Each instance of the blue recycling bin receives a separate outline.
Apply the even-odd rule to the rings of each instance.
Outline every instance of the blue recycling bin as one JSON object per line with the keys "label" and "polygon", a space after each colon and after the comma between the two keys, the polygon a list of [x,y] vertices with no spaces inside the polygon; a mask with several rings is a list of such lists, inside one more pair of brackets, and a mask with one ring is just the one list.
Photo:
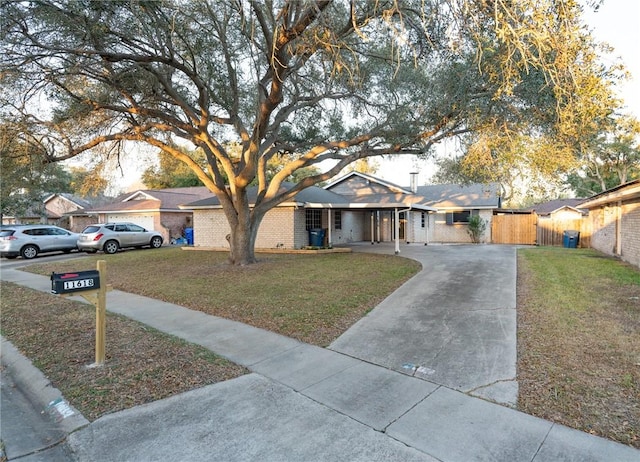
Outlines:
{"label": "blue recycling bin", "polygon": [[563,247],[568,248],[577,248],[579,240],[580,232],[575,230],[565,230],[563,234]]}
{"label": "blue recycling bin", "polygon": [[324,243],[325,230],[320,228],[313,228],[309,230],[309,245],[316,247],[322,247]]}
{"label": "blue recycling bin", "polygon": [[185,228],[185,237],[188,245],[193,245],[194,243],[194,232],[193,228]]}

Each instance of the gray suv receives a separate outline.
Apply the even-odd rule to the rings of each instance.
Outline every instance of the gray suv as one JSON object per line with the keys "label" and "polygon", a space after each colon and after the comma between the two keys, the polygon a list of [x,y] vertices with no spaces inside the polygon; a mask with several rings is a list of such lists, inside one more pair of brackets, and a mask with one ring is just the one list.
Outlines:
{"label": "gray suv", "polygon": [[78,234],[53,225],[35,224],[37,225],[3,225],[0,231],[0,256],[12,259],[21,256],[25,259],[31,259],[36,257],[39,253],[61,251],[68,253],[77,249]]}
{"label": "gray suv", "polygon": [[94,253],[101,250],[108,254],[115,254],[120,248],[137,247],[139,248],[147,246],[154,248],[162,247],[163,239],[160,233],[153,231],[149,231],[138,225],[131,223],[107,223],[105,224],[96,224],[87,226],[78,237],[77,242],[78,249],[85,252]]}

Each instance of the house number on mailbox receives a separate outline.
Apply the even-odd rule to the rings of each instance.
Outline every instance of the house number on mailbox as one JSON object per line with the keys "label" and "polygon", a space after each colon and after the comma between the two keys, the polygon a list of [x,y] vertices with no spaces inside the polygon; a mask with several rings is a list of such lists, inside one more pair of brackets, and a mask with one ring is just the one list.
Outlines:
{"label": "house number on mailbox", "polygon": [[65,290],[71,290],[83,288],[94,288],[94,279],[83,279],[81,280],[76,280],[66,281],[62,284]]}

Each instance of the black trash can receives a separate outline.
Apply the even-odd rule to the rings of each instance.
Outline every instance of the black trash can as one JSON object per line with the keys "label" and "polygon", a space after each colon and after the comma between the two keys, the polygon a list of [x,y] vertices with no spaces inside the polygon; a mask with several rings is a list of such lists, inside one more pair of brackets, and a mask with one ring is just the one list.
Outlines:
{"label": "black trash can", "polygon": [[563,247],[568,248],[577,248],[579,241],[580,232],[575,230],[565,230],[563,234]]}
{"label": "black trash can", "polygon": [[322,247],[324,243],[325,230],[321,228],[313,228],[309,230],[309,245],[316,247]]}

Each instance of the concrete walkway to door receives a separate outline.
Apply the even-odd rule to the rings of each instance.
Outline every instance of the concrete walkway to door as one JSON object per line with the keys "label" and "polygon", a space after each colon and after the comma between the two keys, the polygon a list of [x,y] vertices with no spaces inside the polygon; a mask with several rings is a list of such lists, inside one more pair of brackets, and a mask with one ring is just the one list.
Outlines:
{"label": "concrete walkway to door", "polygon": [[[485,245],[439,245],[405,244],[400,247],[400,255],[422,262],[423,270],[387,298],[371,312],[330,345],[330,349],[375,364],[506,405],[515,405],[518,392],[516,378],[516,247]],[[395,246],[391,243],[374,244],[364,243],[351,246],[354,251],[394,254]]]}

